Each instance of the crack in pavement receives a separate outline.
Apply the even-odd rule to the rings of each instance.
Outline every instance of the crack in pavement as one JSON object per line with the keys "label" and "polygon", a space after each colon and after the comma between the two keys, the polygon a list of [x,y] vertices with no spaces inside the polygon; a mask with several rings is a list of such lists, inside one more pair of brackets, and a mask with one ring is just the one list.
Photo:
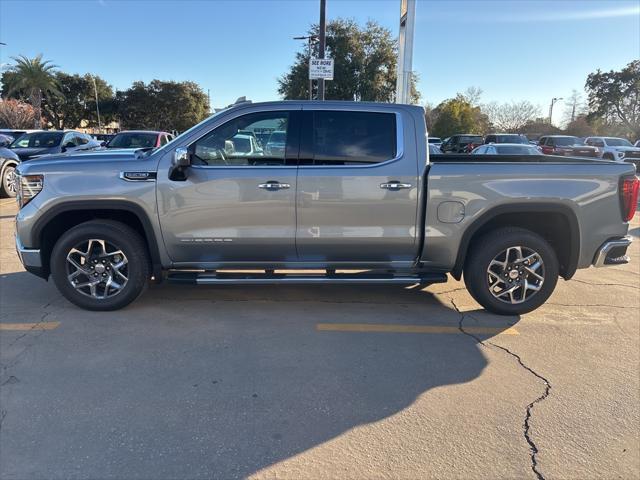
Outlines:
{"label": "crack in pavement", "polygon": [[640,286],[638,286],[616,283],[602,283],[590,282],[573,278],[571,281],[593,286],[616,286],[636,289],[640,289]]}
{"label": "crack in pavement", "polygon": [[35,330],[40,331],[37,335],[33,337],[34,342],[28,344],[19,352],[14,356],[11,362],[4,365],[0,363],[0,379],[6,372],[7,374],[8,369],[13,367],[17,364],[24,353],[31,347],[35,344],[35,340],[36,340],[46,331],[43,329],[39,329],[37,328],[40,324],[44,322],[47,317],[52,313],[50,312],[44,312],[41,317],[39,321],[34,324],[31,328],[24,333],[15,338],[6,348],[8,349],[14,345],[21,339],[25,337]]}
{"label": "crack in pavement", "polygon": [[568,304],[552,302],[545,302],[546,305],[551,305],[569,307],[598,307],[609,308],[632,309],[638,309],[638,307],[636,306],[613,305],[607,304]]}
{"label": "crack in pavement", "polygon": [[531,420],[534,406],[538,403],[543,401],[550,395],[552,387],[548,379],[539,374],[530,367],[524,363],[521,357],[507,348],[489,341],[483,341],[477,336],[465,330],[463,326],[463,321],[467,315],[461,311],[453,299],[451,299],[451,303],[460,316],[458,326],[460,332],[472,338],[485,348],[489,345],[505,352],[516,359],[520,366],[545,384],[545,388],[543,393],[527,405],[523,427],[524,427],[523,435],[530,449],[530,454],[531,468],[538,480],[544,480],[545,478],[539,470],[538,465],[537,457],[539,450],[532,437],[531,432]]}

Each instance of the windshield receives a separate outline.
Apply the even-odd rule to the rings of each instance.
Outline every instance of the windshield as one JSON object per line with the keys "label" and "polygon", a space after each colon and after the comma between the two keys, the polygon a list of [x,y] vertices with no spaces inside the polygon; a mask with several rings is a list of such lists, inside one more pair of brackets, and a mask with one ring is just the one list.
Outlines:
{"label": "windshield", "polygon": [[522,135],[518,135],[514,134],[515,135],[497,135],[496,138],[496,143],[511,143],[528,144],[528,139]]}
{"label": "windshield", "polygon": [[480,144],[483,143],[483,138],[480,136],[463,136],[461,137],[460,138],[459,143],[463,144],[474,143]]}
{"label": "windshield", "polygon": [[619,138],[605,138],[605,140],[608,146],[627,146],[629,147],[634,146],[628,140]]}
{"label": "windshield", "polygon": [[495,147],[498,154],[505,155],[538,155],[541,153],[534,147],[523,145],[497,145]]}
{"label": "windshield", "polygon": [[63,137],[63,132],[36,132],[23,135],[14,141],[9,147],[13,149],[18,148],[49,148],[58,146],[61,142]]}
{"label": "windshield", "polygon": [[558,146],[577,146],[584,145],[583,141],[580,138],[576,137],[557,137],[553,140],[555,140],[555,145]]}
{"label": "windshield", "polygon": [[107,144],[107,148],[152,148],[156,146],[157,139],[158,135],[155,133],[148,133],[133,132],[129,133],[119,133]]}

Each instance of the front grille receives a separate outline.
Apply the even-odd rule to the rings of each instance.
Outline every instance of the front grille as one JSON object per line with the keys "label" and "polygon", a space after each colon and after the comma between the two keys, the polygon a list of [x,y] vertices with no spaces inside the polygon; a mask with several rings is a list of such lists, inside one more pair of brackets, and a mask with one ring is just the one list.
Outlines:
{"label": "front grille", "polygon": [[626,152],[625,153],[625,158],[636,158],[640,159],[640,152],[630,151]]}

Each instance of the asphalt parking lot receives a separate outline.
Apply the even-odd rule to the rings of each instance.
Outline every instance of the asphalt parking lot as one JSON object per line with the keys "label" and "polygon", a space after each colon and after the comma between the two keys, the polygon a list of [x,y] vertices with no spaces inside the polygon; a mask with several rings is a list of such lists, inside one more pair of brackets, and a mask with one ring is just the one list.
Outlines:
{"label": "asphalt parking lot", "polygon": [[[618,268],[580,270],[572,282],[561,281],[548,304],[522,318],[485,314],[457,281],[420,289],[342,286],[286,287],[221,287],[155,286],[127,309],[109,314],[81,311],[62,298],[52,285],[24,272],[15,254],[13,240],[14,202],[0,199],[0,478],[7,479],[309,478],[640,478],[640,240],[633,245],[633,263]],[[631,233],[640,236],[640,223],[637,215]]]}

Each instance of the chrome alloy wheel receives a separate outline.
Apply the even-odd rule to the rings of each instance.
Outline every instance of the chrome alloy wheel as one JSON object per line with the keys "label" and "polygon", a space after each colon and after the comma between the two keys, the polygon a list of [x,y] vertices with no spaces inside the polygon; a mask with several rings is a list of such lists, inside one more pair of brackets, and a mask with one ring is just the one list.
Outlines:
{"label": "chrome alloy wheel", "polygon": [[5,174],[5,185],[8,191],[6,192],[12,196],[15,196],[17,193],[17,176],[15,168],[7,167]]}
{"label": "chrome alloy wheel", "polygon": [[89,239],[78,244],[70,250],[66,257],[67,277],[71,285],[81,294],[97,299],[104,299],[113,297],[122,291],[128,280],[128,259],[117,245],[100,239]]}
{"label": "chrome alloy wheel", "polygon": [[519,304],[531,298],[543,287],[545,271],[544,263],[540,255],[535,251],[526,247],[514,246],[502,251],[491,261],[487,270],[489,289],[493,297],[503,302],[511,304]]}

